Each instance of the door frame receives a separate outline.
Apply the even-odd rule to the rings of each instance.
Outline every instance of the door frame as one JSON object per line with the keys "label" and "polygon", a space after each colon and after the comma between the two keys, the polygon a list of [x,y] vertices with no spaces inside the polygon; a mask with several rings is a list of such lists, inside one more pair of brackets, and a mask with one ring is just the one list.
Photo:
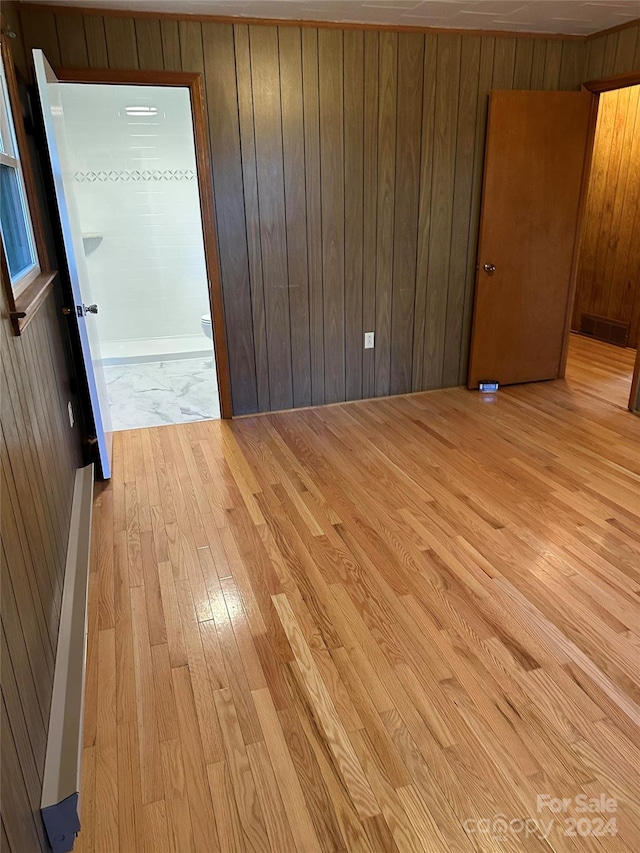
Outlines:
{"label": "door frame", "polygon": [[188,88],[190,96],[203,237],[212,325],[219,400],[222,419],[228,419],[233,417],[230,376],[223,297],[218,253],[211,160],[209,146],[203,82],[199,72],[182,72],[100,69],[80,69],[63,67],[53,69],[62,83],[90,83],[112,85],[163,86]]}
{"label": "door frame", "polygon": [[[593,94],[593,101],[590,132],[589,130],[588,150],[583,175],[578,228],[579,234],[575,249],[573,271],[568,303],[565,337],[561,359],[560,378],[564,377],[565,373],[571,329],[571,322],[576,292],[580,261],[582,254],[584,234],[584,215],[588,193],[598,114],[599,98],[601,93],[640,84],[640,70],[589,81],[582,84],[582,89]],[[640,347],[639,345],[635,362],[628,407],[631,412],[640,413]]]}

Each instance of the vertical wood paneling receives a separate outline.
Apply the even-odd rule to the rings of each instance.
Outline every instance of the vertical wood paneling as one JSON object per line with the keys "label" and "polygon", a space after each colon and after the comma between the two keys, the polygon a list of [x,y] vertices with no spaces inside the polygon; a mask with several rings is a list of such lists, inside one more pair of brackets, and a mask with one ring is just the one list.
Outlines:
{"label": "vertical wood paneling", "polygon": [[577,41],[562,42],[562,51],[560,73],[558,87],[561,90],[579,89],[582,78],[582,69],[584,49],[584,45]]}
{"label": "vertical wood paneling", "polygon": [[108,67],[108,60],[104,20],[101,16],[85,16],[84,20],[85,38],[86,36],[88,58],[90,67],[95,68],[101,68]]}
{"label": "vertical wood paneling", "polygon": [[475,134],[481,42],[480,37],[470,37],[463,41],[461,51],[461,74],[458,104],[456,149],[455,156],[455,179],[452,218],[452,233],[450,253],[442,382],[444,386],[458,385],[460,352],[462,343],[465,296],[467,291],[467,257],[466,252],[469,235],[474,162],[473,156],[476,140]]}
{"label": "vertical wood paneling", "polygon": [[[363,125],[363,283],[362,294],[363,332],[375,330],[376,308],[375,288],[376,284],[377,201],[378,135],[379,64],[378,60],[379,46],[379,34],[375,31],[366,31],[364,35]],[[375,349],[363,350],[362,367],[362,397],[369,398],[375,395]]]}
{"label": "vertical wood paneling", "polygon": [[255,355],[252,320],[239,132],[233,30],[232,25],[203,24],[203,35],[206,90],[209,116],[216,118],[210,124],[210,144],[212,159],[221,273],[222,279],[232,387],[233,410],[236,415],[257,410],[257,397],[255,367]]}
{"label": "vertical wood paneling", "polygon": [[420,34],[400,34],[398,38],[398,86],[397,107],[394,239],[389,393],[395,394],[410,392],[412,381],[412,362],[416,276],[417,233],[421,152],[424,52],[424,36]]}
{"label": "vertical wood paneling", "polygon": [[293,404],[290,315],[289,310],[283,155],[282,124],[272,118],[281,114],[278,38],[278,30],[274,27],[251,26],[249,30],[258,193],[260,216],[260,232],[266,323],[270,395],[272,407],[277,409],[290,408]]}
{"label": "vertical wood paneling", "polygon": [[[44,737],[41,738],[42,749],[38,753],[34,753],[33,746],[35,740],[38,747],[37,739],[29,730],[29,725],[33,721],[22,713],[23,707],[20,697],[20,693],[12,665],[2,671],[2,694],[7,710],[8,720],[18,753],[21,757],[22,774],[30,797],[39,792],[41,788],[43,775]],[[38,717],[36,725],[42,734],[42,720]],[[3,633],[2,639],[3,647],[6,651],[6,638]],[[30,709],[24,708],[25,712]]]}
{"label": "vertical wood paneling", "polygon": [[144,70],[158,70],[164,68],[162,39],[160,21],[147,18],[140,18],[135,21],[135,27],[139,67]]}
{"label": "vertical wood paneling", "polygon": [[586,59],[583,80],[595,80],[640,69],[640,24],[607,35],[597,36],[588,40],[584,47]]}
{"label": "vertical wood paneling", "polygon": [[[30,56],[32,48],[39,48],[43,50],[49,62],[54,66],[61,63],[56,17],[54,13],[47,10],[41,10],[36,14],[20,14],[22,25],[24,42],[29,56],[28,65],[32,65]],[[67,53],[72,48],[66,48]]]}
{"label": "vertical wood paneling", "polygon": [[[40,806],[40,780],[34,764],[30,759],[29,752],[30,746],[27,732],[24,726],[24,721],[16,713],[10,718],[3,692],[1,707],[1,723],[3,736],[10,734],[15,746],[15,758],[20,768],[19,774],[24,782],[27,796],[29,809],[36,816]],[[36,820],[34,826],[41,845],[45,839],[42,827]],[[6,788],[3,784],[3,800],[6,793]],[[3,763],[4,761],[4,747],[3,749]]]}
{"label": "vertical wood paneling", "polygon": [[174,20],[162,19],[160,23],[161,29],[161,34],[163,58],[163,67],[169,71],[179,71],[182,67],[182,61],[180,51],[180,43],[178,22]]}
{"label": "vertical wood paneling", "polygon": [[104,24],[109,67],[116,69],[138,69],[138,54],[136,36],[135,21],[131,18],[123,18],[107,15],[104,19]]}
{"label": "vertical wood paneling", "polygon": [[[471,331],[473,294],[476,275],[479,222],[482,188],[484,157],[484,142],[486,134],[488,107],[488,97],[492,87],[493,65],[496,39],[484,36],[481,40],[477,99],[475,107],[475,140],[473,156],[473,172],[471,190],[470,213],[466,259],[466,283],[462,322],[462,343],[460,351],[460,359],[458,381],[461,385],[466,382]],[[531,72],[533,75],[533,57]]]}
{"label": "vertical wood paneling", "polygon": [[278,30],[280,57],[280,91],[282,115],[283,161],[285,189],[286,228],[291,336],[291,349],[293,393],[293,406],[311,406],[311,379],[308,266],[306,230],[306,197],[304,177],[304,109],[302,81],[301,29],[285,27]]}
{"label": "vertical wood paneling", "polygon": [[516,48],[515,63],[513,79],[513,86],[514,90],[525,90],[529,89],[531,80],[533,62],[534,50],[536,42],[532,40],[518,39],[516,43]]}
{"label": "vertical wood paneling", "polygon": [[616,58],[619,34],[618,32],[613,32],[604,37],[605,41],[604,48],[603,66],[602,71],[604,77],[610,76],[616,73]]}
{"label": "vertical wood paneling", "polygon": [[457,135],[457,94],[459,90],[460,74],[461,37],[456,35],[438,35],[436,74],[436,93],[434,117],[433,170],[431,201],[431,219],[426,307],[426,318],[423,385],[427,388],[441,387],[444,355],[447,301],[447,285],[449,274],[452,227],[453,195],[455,180],[455,154]]}
{"label": "vertical wood paneling", "polygon": [[[80,462],[75,432],[70,428],[66,414],[68,395],[67,371],[54,301],[50,296],[21,337],[14,337],[8,318],[2,320],[0,331],[1,368],[0,373],[1,562],[2,682],[3,717],[2,728],[3,819],[9,851],[46,850],[39,810],[53,677],[54,662],[75,469]],[[6,318],[4,287],[2,291],[2,315]]]}
{"label": "vertical wood paneling", "polygon": [[62,65],[71,68],[83,68],[89,65],[87,42],[84,30],[84,22],[83,17],[76,15],[64,15],[56,16],[56,24],[59,36],[60,57]]}
{"label": "vertical wood paneling", "polygon": [[[2,590],[8,597],[2,610],[2,647],[6,668],[2,673],[2,692],[8,707],[10,716],[16,715],[24,720],[29,734],[30,749],[26,761],[34,760],[39,777],[43,775],[46,746],[47,728],[38,703],[35,683],[28,659],[24,637],[17,624],[17,610],[11,587]],[[8,579],[3,578],[3,584],[9,584]],[[8,561],[6,557],[4,566]]]}
{"label": "vertical wood paneling", "polygon": [[617,74],[622,74],[626,71],[632,71],[636,53],[636,44],[638,40],[638,33],[636,27],[629,27],[627,30],[621,30],[618,34],[618,44],[616,50],[615,66]]}
{"label": "vertical wood paneling", "polygon": [[[530,88],[533,90],[540,90],[544,88],[545,68],[548,42],[541,39],[535,40],[534,47]],[[499,38],[495,43],[499,43]]]}
{"label": "vertical wood paneling", "polygon": [[249,29],[247,25],[236,25],[234,29],[236,60],[236,69],[244,194],[245,218],[246,224],[254,341],[255,345],[255,362],[257,385],[258,405],[261,410],[268,410],[270,406],[269,377],[262,263],[262,253],[260,235],[260,213],[258,199],[258,182],[256,168],[255,140],[249,38]]}
{"label": "vertical wood paneling", "polygon": [[431,195],[432,191],[434,127],[436,87],[437,35],[426,35],[424,51],[423,96],[422,113],[420,193],[419,199],[417,241],[416,292],[414,318],[412,379],[412,391],[424,389],[425,349],[427,314],[427,290],[431,220]]}
{"label": "vertical wood paneling", "polygon": [[[234,410],[236,414],[438,387],[464,381],[469,341],[488,91],[492,89],[576,89],[584,77],[623,70],[638,57],[638,27],[582,43],[575,40],[423,34],[286,27],[252,27],[195,21],[87,15],[24,10],[26,46],[48,42],[54,55],[85,57],[91,66],[163,68],[204,72]],[[375,331],[375,349],[363,350],[363,333]],[[85,46],[77,20],[84,22]]]}
{"label": "vertical wood paneling", "polygon": [[516,39],[510,38],[499,38],[495,41],[493,78],[492,85],[492,89],[499,90],[509,90],[514,88],[514,80],[516,57]]}
{"label": "vertical wood paneling", "polygon": [[377,232],[375,356],[375,396],[389,395],[390,384],[391,328],[394,223],[395,215],[395,191],[398,37],[397,33],[380,32],[379,37],[379,92],[378,115]]}
{"label": "vertical wood paneling", "polygon": [[[610,126],[610,144],[607,138],[603,144],[610,150],[606,161],[606,172],[603,195],[594,199],[596,206],[595,215],[599,222],[595,232],[596,240],[593,254],[595,261],[592,277],[591,302],[597,314],[602,315],[608,296],[608,283],[604,277],[607,249],[611,239],[615,239],[615,197],[619,186],[620,170],[625,148],[627,122],[628,118],[627,103],[627,90],[617,90],[613,93],[612,108],[612,120]],[[604,117],[609,99],[605,93],[600,100],[604,107],[602,113]],[[594,157],[598,153],[594,147]]]}
{"label": "vertical wood paneling", "polygon": [[545,71],[543,79],[543,88],[546,90],[557,90],[559,85],[562,57],[562,42],[558,40],[548,42],[547,47],[545,67]]}
{"label": "vertical wood paneling", "polygon": [[345,344],[344,209],[344,130],[343,99],[344,95],[343,62],[343,33],[339,30],[321,29],[318,33],[318,59],[320,94],[320,144],[321,166],[324,342],[325,379],[325,402],[329,403],[345,399]]}
{"label": "vertical wood paneling", "polygon": [[[11,470],[7,461],[3,468],[6,502],[2,509],[3,542],[12,555],[12,563],[5,568],[5,580],[15,599],[22,634],[26,639],[26,646],[32,671],[36,678],[39,705],[43,719],[47,718],[50,697],[47,688],[53,673],[54,654],[51,637],[48,632],[48,626],[43,601],[50,602],[50,608],[55,611],[59,602],[55,602],[43,568],[40,562],[43,546],[41,540],[39,549],[31,548],[25,538],[26,533],[21,515],[13,508],[28,499],[23,490],[18,491],[12,481]],[[32,560],[38,568],[38,573],[29,573],[27,569]],[[37,525],[31,524],[29,532],[36,535],[39,531]],[[6,441],[16,443],[16,435],[7,434]],[[6,407],[2,413],[4,424],[9,417]]]}
{"label": "vertical wood paneling", "polygon": [[307,220],[307,240],[310,324],[312,402],[315,405],[325,403],[324,360],[324,319],[322,253],[322,218],[321,195],[319,83],[318,70],[318,30],[304,28],[302,33],[303,94],[304,110],[305,164]]}
{"label": "vertical wood paneling", "polygon": [[351,30],[344,33],[344,151],[345,186],[345,354],[346,361],[345,394],[347,399],[357,399],[363,396],[363,305],[364,171],[364,31]]}
{"label": "vertical wood paneling", "polygon": [[[573,327],[578,328],[580,308],[584,294],[588,293],[591,300],[591,279],[586,280],[584,271],[595,268],[602,213],[602,209],[597,206],[595,199],[603,197],[605,192],[614,134],[614,122],[619,92],[615,91],[605,100],[614,107],[613,111],[599,109],[597,128],[597,145],[601,155],[592,159],[589,187],[583,226],[583,242],[574,309]],[[604,97],[601,103],[605,103]]]}
{"label": "vertical wood paneling", "polygon": [[178,28],[182,66],[182,70],[191,72],[204,73],[204,68],[203,25],[197,21],[179,21]]}
{"label": "vertical wood paneling", "polygon": [[[624,294],[631,291],[632,303],[637,281],[640,277],[640,267],[635,267],[633,281],[625,281],[624,274],[632,240],[638,242],[638,234],[633,230],[638,204],[638,192],[640,188],[640,111],[639,99],[640,86],[635,86],[619,91],[618,111],[625,114],[624,129],[616,178],[607,188],[607,193],[612,202],[612,215],[610,232],[601,256],[602,270],[601,274],[605,283],[610,282],[609,287],[605,287],[602,301],[605,317],[621,310],[619,290]],[[635,345],[637,336],[634,323],[632,344]]]}
{"label": "vertical wood paneling", "polygon": [[631,323],[629,345],[636,347],[640,342],[640,241],[637,236],[640,225],[640,85],[601,94],[592,166],[584,223],[583,248],[573,318],[573,329],[579,329],[583,312]]}
{"label": "vertical wood paneling", "polygon": [[9,848],[11,852],[47,850],[47,846],[38,814],[34,813],[22,775],[20,759],[7,718],[3,701],[1,723],[0,748],[2,752],[1,781],[3,795],[2,810]]}
{"label": "vertical wood paneling", "polygon": [[600,38],[588,42],[585,49],[588,53],[584,78],[586,80],[593,80],[601,78],[603,75],[605,40],[604,38]]}
{"label": "vertical wood paneling", "polygon": [[[46,478],[41,469],[32,445],[27,445],[20,458],[27,476],[16,481],[15,487],[27,500],[31,500],[33,507],[32,524],[36,525],[39,534],[29,547],[29,537],[20,524],[17,533],[23,544],[24,553],[31,551],[43,571],[47,571],[51,594],[53,597],[55,584],[52,578],[53,573],[52,565],[56,555],[50,551],[56,521],[54,511],[47,506],[38,490],[46,488]],[[33,392],[38,393],[39,388],[32,388],[31,381],[19,382],[16,377],[20,376],[23,365],[22,361],[7,357],[4,367],[4,397],[2,404],[4,430],[6,438],[18,444],[22,421],[29,411],[29,399],[34,400]],[[31,431],[30,435],[34,440],[33,444],[38,446],[47,444],[36,431]],[[8,350],[6,356],[16,355]]]}

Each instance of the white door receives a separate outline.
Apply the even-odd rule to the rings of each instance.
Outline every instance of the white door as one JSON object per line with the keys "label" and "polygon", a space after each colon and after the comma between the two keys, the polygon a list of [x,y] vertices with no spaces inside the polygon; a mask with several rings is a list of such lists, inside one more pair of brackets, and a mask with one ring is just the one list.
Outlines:
{"label": "white door", "polygon": [[52,167],[57,202],[62,228],[66,259],[75,306],[75,321],[78,327],[83,365],[86,375],[102,477],[108,479],[111,474],[111,456],[112,440],[108,397],[102,364],[95,318],[98,308],[93,302],[80,225],[67,153],[64,112],[62,106],[61,85],[41,50],[34,48],[33,53],[37,84],[43,115],[49,155]]}

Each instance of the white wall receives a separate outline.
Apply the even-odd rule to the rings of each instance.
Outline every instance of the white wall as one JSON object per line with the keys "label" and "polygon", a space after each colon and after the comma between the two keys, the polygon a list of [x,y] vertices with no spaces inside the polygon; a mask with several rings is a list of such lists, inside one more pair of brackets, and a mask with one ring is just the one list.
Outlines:
{"label": "white wall", "polygon": [[[99,304],[98,325],[104,353],[135,354],[161,343],[160,351],[206,348],[210,344],[201,332],[200,316],[209,312],[208,296],[189,94],[187,88],[66,84],[63,88],[63,104],[78,207],[84,233],[101,235],[103,241],[94,249],[98,239],[87,240],[87,260],[94,299]],[[157,107],[157,115],[143,118],[127,115],[126,106]]]}

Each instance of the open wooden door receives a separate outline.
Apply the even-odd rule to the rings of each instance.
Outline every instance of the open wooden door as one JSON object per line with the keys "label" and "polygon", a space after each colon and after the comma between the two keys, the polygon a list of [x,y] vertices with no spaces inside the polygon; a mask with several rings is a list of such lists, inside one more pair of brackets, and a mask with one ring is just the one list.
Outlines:
{"label": "open wooden door", "polygon": [[583,188],[591,152],[594,123],[594,96],[587,92],[550,92],[498,91],[490,94],[487,142],[468,388],[477,388],[480,381],[493,379],[503,385],[560,378],[563,374],[570,302],[573,292]]}

